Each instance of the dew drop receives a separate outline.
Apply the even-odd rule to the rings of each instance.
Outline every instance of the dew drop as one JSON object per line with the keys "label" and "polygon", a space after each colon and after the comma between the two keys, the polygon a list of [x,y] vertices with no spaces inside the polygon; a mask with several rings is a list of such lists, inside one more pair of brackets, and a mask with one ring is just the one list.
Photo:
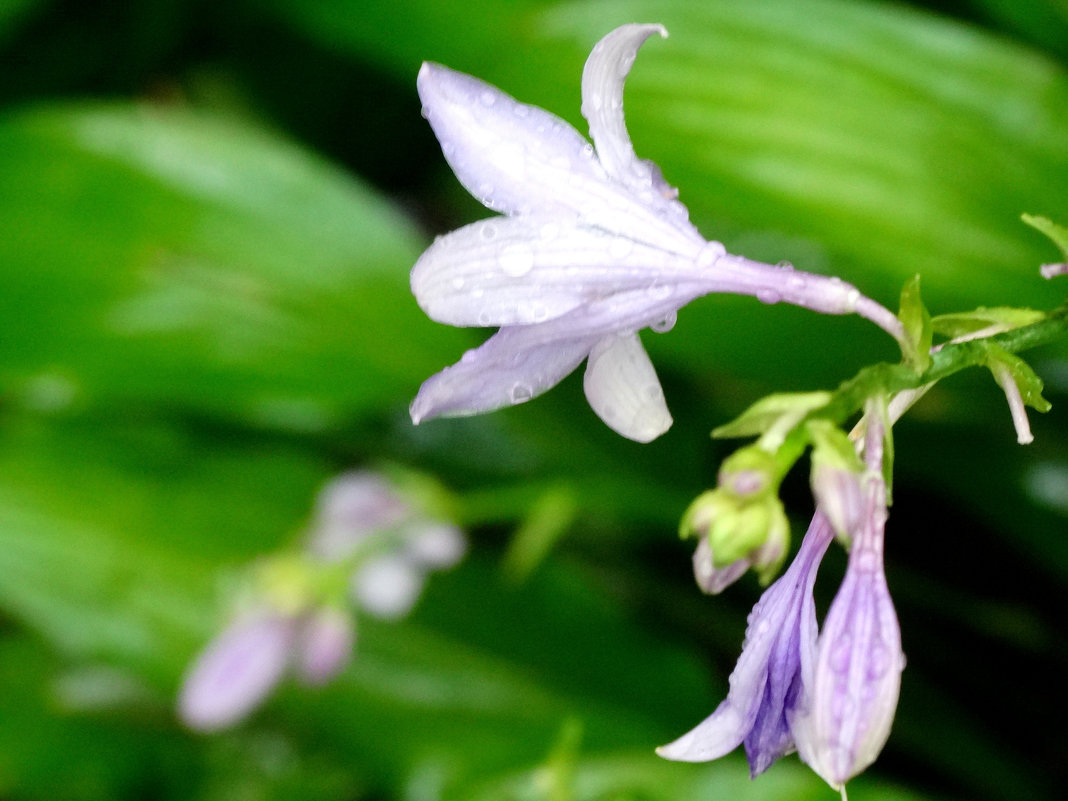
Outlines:
{"label": "dew drop", "polygon": [[867,677],[870,679],[879,679],[886,673],[889,667],[889,657],[887,649],[878,643],[871,648],[867,670]]}
{"label": "dew drop", "polygon": [[526,105],[521,104],[517,104],[514,108],[514,112],[517,117],[524,118],[528,116],[530,111],[530,107]]}
{"label": "dew drop", "polygon": [[594,146],[588,143],[583,146],[582,151],[582,156],[588,159],[593,158],[594,154]]}
{"label": "dew drop", "polygon": [[483,311],[478,314],[477,321],[480,326],[485,327],[489,326],[491,323],[491,317],[488,311]]}
{"label": "dew drop", "polygon": [[659,384],[655,383],[651,383],[644,386],[641,391],[641,396],[648,402],[656,401],[663,397],[663,391]]}
{"label": "dew drop", "polygon": [[651,324],[650,328],[655,332],[660,333],[665,333],[673,329],[677,320],[677,313],[672,311],[659,320],[658,320]]}
{"label": "dew drop", "polygon": [[850,309],[854,309],[859,301],[860,299],[860,291],[854,288],[848,292],[845,300],[846,306]]}
{"label": "dew drop", "polygon": [[714,241],[708,241],[697,255],[697,267],[703,269],[708,268],[713,266],[717,260],[726,255],[726,249],[722,243]]}
{"label": "dew drop", "polygon": [[776,267],[785,270],[794,270],[794,265],[789,260],[785,260],[777,262]]}
{"label": "dew drop", "polygon": [[534,254],[530,247],[524,244],[515,244],[505,248],[498,254],[498,265],[505,274],[514,277],[521,277],[527,274],[534,268]]}
{"label": "dew drop", "polygon": [[509,393],[510,400],[514,405],[529,400],[532,396],[532,390],[530,386],[521,382],[517,382],[512,387]]}
{"label": "dew drop", "polygon": [[420,110],[420,115],[421,113],[422,118],[430,120],[431,115],[431,111],[427,106],[422,106]]}
{"label": "dew drop", "polygon": [[841,674],[846,672],[849,668],[851,653],[851,639],[848,635],[844,635],[834,642],[830,656],[829,663],[832,671]]}
{"label": "dew drop", "polygon": [[483,222],[479,228],[479,232],[482,239],[486,241],[493,241],[497,236],[498,231],[497,228],[497,224],[493,222]]}
{"label": "dew drop", "polygon": [[781,294],[773,289],[762,289],[757,291],[756,298],[761,302],[769,305],[779,303],[782,299]]}

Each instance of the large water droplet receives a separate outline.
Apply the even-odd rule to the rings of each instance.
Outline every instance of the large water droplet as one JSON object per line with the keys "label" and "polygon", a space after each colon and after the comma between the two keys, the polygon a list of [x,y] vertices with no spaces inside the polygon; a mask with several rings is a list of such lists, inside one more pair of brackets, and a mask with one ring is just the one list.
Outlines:
{"label": "large water droplet", "polygon": [[505,274],[514,277],[521,277],[527,274],[534,268],[534,254],[530,247],[524,244],[514,244],[504,248],[498,255],[498,265]]}
{"label": "large water droplet", "polygon": [[529,400],[532,396],[532,390],[530,386],[521,382],[517,382],[512,387],[509,393],[510,400],[514,405]]}
{"label": "large water droplet", "polygon": [[662,318],[652,323],[650,327],[654,332],[661,333],[665,333],[673,329],[677,320],[677,312],[671,311]]}

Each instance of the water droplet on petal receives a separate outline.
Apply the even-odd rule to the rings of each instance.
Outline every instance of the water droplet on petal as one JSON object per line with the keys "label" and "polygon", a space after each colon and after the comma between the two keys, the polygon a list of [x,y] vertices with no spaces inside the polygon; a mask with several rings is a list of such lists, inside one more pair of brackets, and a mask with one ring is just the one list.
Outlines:
{"label": "water droplet on petal", "polygon": [[847,294],[846,299],[846,304],[848,308],[853,309],[859,301],[861,296],[859,290],[855,289],[851,289]]}
{"label": "water droplet on petal", "polygon": [[483,311],[478,314],[477,321],[480,326],[486,327],[490,325],[492,319],[488,311]]}
{"label": "water droplet on petal", "polygon": [[794,270],[794,265],[789,260],[785,260],[777,262],[776,267],[786,270]]}
{"label": "water droplet on petal", "polygon": [[643,387],[640,394],[648,401],[655,401],[663,397],[663,391],[659,384],[655,383],[651,383]]}
{"label": "water droplet on petal", "polygon": [[710,241],[703,246],[697,257],[697,264],[698,268],[705,269],[713,266],[718,259],[726,255],[726,249],[721,242]]}
{"label": "water droplet on petal", "polygon": [[659,320],[658,320],[651,324],[650,328],[655,332],[660,333],[665,333],[669,331],[675,326],[677,319],[677,313],[672,311]]}
{"label": "water droplet on petal", "polygon": [[481,224],[479,228],[479,232],[482,239],[486,241],[490,241],[496,238],[498,231],[496,223],[488,221]]}
{"label": "water droplet on petal", "polygon": [[420,110],[421,116],[425,119],[430,119],[431,115],[431,111],[427,106],[422,106]]}
{"label": "water droplet on petal", "polygon": [[485,106],[491,106],[495,103],[496,97],[492,91],[486,90],[480,94],[480,102]]}
{"label": "water droplet on petal", "polygon": [[782,298],[780,293],[772,289],[762,289],[757,291],[756,298],[761,302],[767,304],[775,304],[780,302]]}
{"label": "water droplet on petal", "polygon": [[532,389],[526,383],[518,382],[512,386],[509,394],[509,398],[514,405],[529,400],[532,396]]}
{"label": "water droplet on petal", "polygon": [[588,143],[583,146],[582,151],[582,156],[588,159],[594,157],[594,146]]}
{"label": "water droplet on petal", "polygon": [[498,265],[505,274],[514,277],[521,277],[529,273],[533,269],[535,259],[534,254],[530,247],[524,244],[515,244],[502,249],[498,256]]}
{"label": "water droplet on petal", "polygon": [[847,671],[850,663],[852,642],[850,636],[844,635],[833,643],[829,661],[830,666],[832,671],[841,674]]}
{"label": "water droplet on petal", "polygon": [[526,118],[529,114],[530,110],[529,106],[521,104],[517,104],[514,108],[514,112],[516,116],[522,118]]}

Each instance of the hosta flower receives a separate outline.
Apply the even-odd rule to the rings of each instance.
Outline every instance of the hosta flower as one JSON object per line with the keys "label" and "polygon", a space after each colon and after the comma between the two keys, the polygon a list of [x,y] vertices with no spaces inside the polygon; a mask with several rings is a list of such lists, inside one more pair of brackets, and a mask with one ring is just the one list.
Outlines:
{"label": "hosta flower", "polygon": [[812,659],[802,651],[815,648],[816,617],[812,591],[819,563],[833,537],[829,522],[820,512],[816,514],[792,564],[780,578],[766,590],[750,614],[742,653],[730,677],[728,696],[707,719],[675,741],[658,749],[657,754],[669,759],[694,762],[717,759],[744,743],[752,776],[758,775],[780,757],[794,750],[794,742],[788,720],[788,713],[801,692],[802,664]]}
{"label": "hosta flower", "polygon": [[[889,735],[897,704],[904,659],[901,646],[899,626],[883,571],[883,538],[886,515],[886,490],[878,464],[870,465],[865,481],[865,519],[853,533],[847,573],[829,610],[815,649],[808,649],[804,666],[804,691],[791,714],[791,724],[800,757],[835,789],[874,762]],[[868,435],[881,436],[881,428],[874,424]]]}
{"label": "hosta flower", "polygon": [[667,36],[663,26],[630,24],[616,29],[595,45],[582,75],[582,112],[589,123],[592,145],[563,120],[539,108],[523,104],[482,81],[435,64],[424,63],[417,81],[424,112],[461,184],[489,208],[507,215],[472,224],[440,238],[417,261],[411,276],[412,289],[421,307],[435,320],[457,326],[500,327],[499,331],[455,364],[424,382],[410,409],[414,423],[439,416],[473,414],[527,401],[555,385],[586,359],[584,390],[592,408],[612,429],[636,441],[650,441],[672,424],[659,381],[637,333],[645,327],[664,332],[672,327],[678,310],[696,297],[719,292],[753,295],[766,303],[785,302],[832,314],[858,312],[897,337],[901,327],[890,313],[842,281],[760,263],[726,253],[722,244],[704,240],[654,163],[637,159],[625,127],[622,106],[623,83],[640,45],[654,33]]}
{"label": "hosta flower", "polygon": [[429,517],[402,496],[381,475],[355,471],[338,476],[321,491],[306,539],[300,552],[284,552],[261,560],[252,568],[248,589],[234,617],[192,663],[183,681],[178,701],[178,715],[188,727],[205,732],[220,730],[244,720],[290,673],[304,685],[322,685],[337,676],[351,661],[356,634],[353,606],[382,619],[396,619],[405,616],[417,601],[428,571],[452,566],[463,556],[467,543],[456,527]]}

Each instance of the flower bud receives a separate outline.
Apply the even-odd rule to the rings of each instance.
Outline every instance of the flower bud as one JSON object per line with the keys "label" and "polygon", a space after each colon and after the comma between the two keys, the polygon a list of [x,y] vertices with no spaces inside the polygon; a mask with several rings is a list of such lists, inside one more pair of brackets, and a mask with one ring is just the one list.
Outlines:
{"label": "flower bud", "polygon": [[683,537],[698,536],[707,544],[708,550],[695,555],[695,574],[701,587],[718,585],[723,588],[738,576],[722,583],[729,574],[717,575],[716,570],[732,568],[741,560],[760,572],[760,580],[765,583],[777,572],[785,556],[789,540],[789,526],[782,504],[776,496],[766,493],[754,499],[737,499],[721,487],[704,493],[696,499],[684,515],[680,528]]}
{"label": "flower bud", "polygon": [[235,621],[220,633],[196,659],[184,679],[178,702],[178,716],[192,729],[206,732],[220,730],[241,721],[264,700],[282,677],[288,665],[294,634],[294,622],[286,617],[267,614],[258,614]]}
{"label": "flower bud", "polygon": [[817,503],[823,511],[839,539],[848,545],[852,535],[861,523],[864,511],[861,477],[864,467],[857,454],[853,443],[839,428],[828,421],[814,420],[807,423],[807,430],[813,443],[811,459],[811,487]]}
{"label": "flower bud", "polygon": [[324,684],[332,679],[346,667],[351,659],[355,638],[355,628],[351,613],[337,607],[324,607],[313,612],[303,621],[297,638],[295,658],[295,669],[298,677],[304,684],[316,686]]}
{"label": "flower bud", "polygon": [[718,594],[739,579],[750,568],[750,561],[746,559],[740,559],[724,567],[717,567],[714,563],[712,551],[706,538],[701,538],[693,556],[693,569],[696,582],[702,591],[708,594]]}

